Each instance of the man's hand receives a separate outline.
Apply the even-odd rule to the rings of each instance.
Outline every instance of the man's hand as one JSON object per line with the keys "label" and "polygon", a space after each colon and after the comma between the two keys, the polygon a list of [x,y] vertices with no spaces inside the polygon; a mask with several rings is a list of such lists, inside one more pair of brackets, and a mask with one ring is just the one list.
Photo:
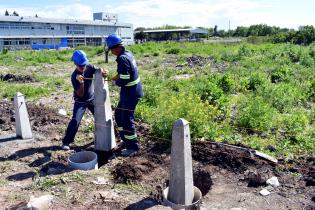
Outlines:
{"label": "man's hand", "polygon": [[100,68],[100,69],[102,73],[102,75],[105,79],[107,77],[109,72],[108,71],[107,69]]}
{"label": "man's hand", "polygon": [[113,77],[112,78],[113,81],[117,81],[119,78],[119,76],[117,75]]}
{"label": "man's hand", "polygon": [[77,75],[76,78],[79,82],[81,84],[85,83],[84,82],[84,77],[81,75]]}
{"label": "man's hand", "polygon": [[113,77],[112,78],[113,81],[117,81],[119,78],[119,76],[117,75]]}

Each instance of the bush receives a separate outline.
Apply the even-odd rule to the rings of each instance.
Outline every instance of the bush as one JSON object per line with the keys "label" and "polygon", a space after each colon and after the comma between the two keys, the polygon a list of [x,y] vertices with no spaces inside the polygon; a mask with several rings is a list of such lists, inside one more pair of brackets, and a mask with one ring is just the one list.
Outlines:
{"label": "bush", "polygon": [[238,106],[238,110],[236,116],[236,122],[239,127],[244,128],[253,132],[257,132],[259,133],[270,130],[272,128],[273,124],[273,117],[276,113],[274,109],[261,97],[254,97],[244,98],[243,96],[242,100],[239,101]]}
{"label": "bush", "polygon": [[238,55],[241,57],[250,57],[253,53],[253,52],[249,47],[249,45],[244,44],[242,45],[241,45],[238,51]]}
{"label": "bush", "polygon": [[168,54],[179,54],[180,53],[180,49],[178,48],[169,48],[171,49],[167,49],[166,52]]}
{"label": "bush", "polygon": [[218,85],[224,92],[228,93],[232,91],[235,85],[234,86],[234,81],[229,75],[225,74],[225,75],[221,77],[218,81]]}
{"label": "bush", "polygon": [[306,101],[307,95],[305,91],[301,89],[299,89],[296,85],[292,84],[280,83],[282,84],[275,85],[271,85],[264,88],[260,88],[258,91],[258,95],[262,96],[265,100],[270,102],[274,108],[275,108],[280,112],[282,113],[286,111],[289,111],[293,106],[300,105]]}
{"label": "bush", "polygon": [[256,90],[260,87],[267,82],[265,76],[263,74],[259,73],[254,73],[251,75],[250,76],[247,88],[249,90],[255,91]]}
{"label": "bush", "polygon": [[271,73],[271,82],[274,83],[283,82],[288,80],[289,75],[291,71],[289,67],[287,66],[283,66],[283,65],[273,69]]}
{"label": "bush", "polygon": [[309,47],[309,55],[313,58],[315,59],[315,42],[313,42]]}
{"label": "bush", "polygon": [[215,130],[216,126],[212,121],[218,111],[214,107],[210,106],[206,103],[202,102],[198,96],[194,94],[188,94],[180,93],[178,94],[165,91],[159,95],[156,106],[148,108],[148,107],[145,103],[141,103],[137,110],[137,114],[138,114],[149,122],[152,126],[152,131],[155,136],[162,138],[170,139],[174,122],[180,118],[186,119],[190,124],[190,130],[192,138],[203,137],[214,138],[216,134]]}
{"label": "bush", "polygon": [[282,124],[284,127],[283,129],[287,131],[287,132],[291,137],[295,137],[298,133],[303,131],[309,122],[308,119],[307,115],[306,115],[302,112],[292,112],[294,113],[284,115],[284,116],[282,120]]}

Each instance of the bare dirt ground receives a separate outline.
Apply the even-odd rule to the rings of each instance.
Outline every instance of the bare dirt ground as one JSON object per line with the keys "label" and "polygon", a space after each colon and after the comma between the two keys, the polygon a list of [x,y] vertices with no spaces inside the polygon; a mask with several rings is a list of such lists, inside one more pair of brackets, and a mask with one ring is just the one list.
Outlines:
{"label": "bare dirt ground", "polygon": [[[20,209],[28,203],[30,196],[53,195],[53,200],[50,209],[141,209],[157,208],[162,200],[162,191],[168,184],[170,160],[170,150],[168,146],[151,137],[149,126],[137,120],[137,128],[142,144],[141,152],[135,156],[126,158],[121,157],[118,149],[111,154],[98,153],[100,170],[88,171],[73,171],[69,169],[67,159],[72,153],[83,150],[93,150],[93,133],[88,129],[93,119],[91,115],[86,114],[76,138],[76,143],[71,151],[64,151],[60,150],[61,139],[71,115],[71,100],[66,101],[64,93],[55,93],[50,96],[35,102],[27,102],[32,129],[36,138],[31,142],[0,142],[0,209]],[[202,192],[203,196],[201,209],[217,210],[234,209],[252,210],[265,209],[276,210],[285,209],[308,210],[315,209],[315,159],[312,157],[296,160],[286,163],[282,160],[275,164],[252,155],[248,151],[225,146],[211,142],[198,142],[192,145],[194,176],[194,183]],[[14,110],[12,100],[0,100],[0,137],[15,134]],[[266,180],[273,176],[278,177],[281,186],[274,188],[266,185]],[[57,107],[61,105],[67,109],[68,116],[59,116]],[[29,81],[19,75],[10,75],[11,80],[25,82]],[[266,188],[272,193],[267,196],[263,196],[258,193],[264,188]],[[49,101],[58,104],[55,109]],[[200,60],[200,58],[192,58],[192,60]],[[196,61],[188,61],[192,64]]]}

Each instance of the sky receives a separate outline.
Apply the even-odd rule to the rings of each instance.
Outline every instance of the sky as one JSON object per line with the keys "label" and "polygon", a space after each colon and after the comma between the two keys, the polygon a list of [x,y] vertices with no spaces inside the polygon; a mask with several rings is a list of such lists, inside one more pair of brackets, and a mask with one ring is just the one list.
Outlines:
{"label": "sky", "polygon": [[219,29],[234,29],[238,26],[249,26],[255,24],[266,24],[272,26],[297,29],[300,25],[311,25],[315,26],[315,0],[213,0],[115,0],[44,0],[0,0],[0,15],[3,15],[7,9],[10,14],[15,11],[21,16],[36,16],[50,18],[68,18],[75,19],[92,20],[93,16],[93,12],[106,12],[118,14],[119,22],[132,23],[134,28],[141,27],[156,27],[166,25],[186,26],[197,27],[213,27],[217,25]]}

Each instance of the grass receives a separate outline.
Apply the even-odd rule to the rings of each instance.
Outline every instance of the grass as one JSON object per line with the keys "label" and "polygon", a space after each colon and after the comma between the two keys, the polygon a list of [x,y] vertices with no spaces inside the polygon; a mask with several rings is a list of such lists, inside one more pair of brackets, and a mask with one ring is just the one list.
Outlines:
{"label": "grass", "polygon": [[73,182],[81,184],[84,182],[85,178],[85,176],[84,176],[78,172],[74,171],[76,172],[69,173],[65,175],[56,177],[47,177],[41,178],[43,177],[37,177],[33,182],[31,186],[32,189],[35,190],[45,191],[49,191],[56,186],[61,187],[64,185],[66,185]]}
{"label": "grass", "polygon": [[[268,153],[275,156],[287,158],[304,155],[315,155],[315,143],[314,139],[315,121],[315,91],[314,46],[301,46],[290,44],[252,44],[244,42],[239,44],[161,42],[159,43],[148,42],[143,44],[128,46],[138,60],[140,73],[144,88],[145,95],[137,107],[136,116],[151,126],[153,135],[170,141],[173,123],[179,118],[184,118],[190,122],[191,138],[195,140],[202,138],[217,141],[226,141],[230,143],[241,143]],[[72,88],[69,80],[69,71],[65,75],[64,70],[57,70],[53,72],[45,71],[32,72],[38,82],[30,84],[20,84],[0,82],[0,97],[11,97],[17,90],[23,93],[29,98],[47,97],[51,92],[62,91],[71,92]],[[50,63],[60,66],[71,66],[70,58],[73,50],[64,51],[18,51],[0,55],[3,65],[7,65],[17,73],[21,67]],[[110,56],[109,64],[105,64],[101,55],[103,47],[80,47],[88,53],[90,60],[103,67],[110,69],[110,76],[116,75],[116,64],[114,56]],[[187,59],[192,56],[200,56],[209,64],[192,67],[188,66]],[[115,95],[111,99],[112,104],[117,104],[119,88],[110,85],[110,91]],[[192,77],[174,80],[175,76],[189,73]],[[83,132],[91,132],[94,128],[88,125]],[[268,151],[268,145],[272,145],[276,150]],[[48,185],[54,185],[53,180],[50,184],[48,180]],[[175,67],[178,63],[183,67]]]}

